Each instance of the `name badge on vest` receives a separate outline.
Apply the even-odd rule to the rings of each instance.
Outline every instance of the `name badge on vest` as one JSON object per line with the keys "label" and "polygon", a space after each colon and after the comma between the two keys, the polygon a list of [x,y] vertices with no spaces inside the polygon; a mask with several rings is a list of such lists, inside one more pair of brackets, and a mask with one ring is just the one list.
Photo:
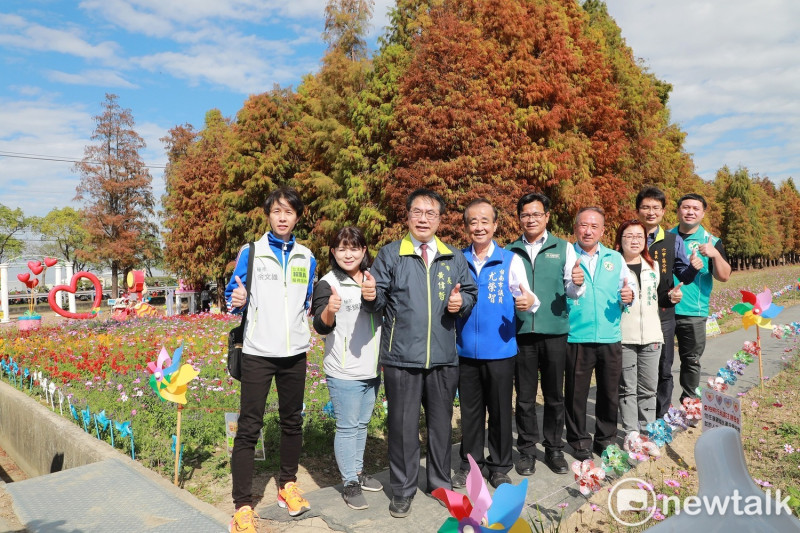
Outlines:
{"label": "name badge on vest", "polygon": [[561,257],[561,253],[545,252],[545,258],[550,259],[560,259]]}
{"label": "name badge on vest", "polygon": [[610,272],[614,270],[614,264],[610,261],[604,261],[603,264],[603,268],[608,271]]}
{"label": "name badge on vest", "polygon": [[297,266],[291,266],[291,283],[308,284],[308,272],[306,268]]}

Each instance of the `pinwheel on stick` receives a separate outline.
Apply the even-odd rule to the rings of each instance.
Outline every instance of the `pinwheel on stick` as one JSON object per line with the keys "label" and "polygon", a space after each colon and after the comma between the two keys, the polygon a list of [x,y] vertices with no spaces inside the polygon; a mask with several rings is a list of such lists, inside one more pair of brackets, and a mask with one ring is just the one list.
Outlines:
{"label": "pinwheel on stick", "polygon": [[760,386],[763,391],[763,366],[761,358],[760,327],[772,329],[771,319],[778,315],[783,309],[783,306],[772,305],[772,294],[768,287],[765,290],[757,295],[749,291],[742,290],[742,301],[734,306],[732,310],[742,315],[742,322],[745,329],[748,329],[751,325],[756,325],[756,343],[759,366]]}
{"label": "pinwheel on stick", "polygon": [[183,344],[174,351],[171,359],[163,346],[156,361],[147,363],[148,370],[151,374],[149,381],[150,386],[162,400],[178,403],[176,438],[177,442],[175,456],[175,466],[174,483],[178,486],[178,479],[180,458],[179,454],[181,429],[181,418],[183,407],[187,403],[186,394],[189,382],[200,374],[189,364],[181,364]]}

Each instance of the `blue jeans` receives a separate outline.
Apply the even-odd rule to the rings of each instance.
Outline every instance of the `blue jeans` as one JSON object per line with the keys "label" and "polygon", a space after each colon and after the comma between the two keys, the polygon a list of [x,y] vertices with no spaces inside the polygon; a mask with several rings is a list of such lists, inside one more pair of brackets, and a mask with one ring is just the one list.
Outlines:
{"label": "blue jeans", "polygon": [[350,380],[328,377],[327,382],[330,397],[336,418],[336,432],[334,440],[334,447],[335,455],[342,479],[345,484],[352,481],[358,482],[358,474],[363,471],[363,458],[367,434],[367,427],[374,409],[377,392],[380,384],[380,377],[368,380]]}

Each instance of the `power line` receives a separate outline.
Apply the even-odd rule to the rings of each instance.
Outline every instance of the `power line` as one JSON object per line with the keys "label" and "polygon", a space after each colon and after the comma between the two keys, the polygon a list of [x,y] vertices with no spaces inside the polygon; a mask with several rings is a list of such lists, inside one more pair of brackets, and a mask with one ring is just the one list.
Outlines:
{"label": "power line", "polygon": [[[6,151],[0,150],[0,157],[39,160],[61,162],[80,163],[84,160],[46,155],[25,153]],[[164,169],[165,165],[155,165],[143,164],[144,167],[149,168]],[[102,162],[96,161],[86,161],[89,163],[98,164],[102,164]]]}

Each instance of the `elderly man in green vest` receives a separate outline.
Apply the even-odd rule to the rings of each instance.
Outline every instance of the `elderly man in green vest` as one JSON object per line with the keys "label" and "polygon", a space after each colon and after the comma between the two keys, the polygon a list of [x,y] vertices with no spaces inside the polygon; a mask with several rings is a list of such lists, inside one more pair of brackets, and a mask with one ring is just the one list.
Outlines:
{"label": "elderly man in green vest", "polygon": [[[517,205],[518,215],[524,235],[506,247],[521,258],[527,274],[528,285],[533,292],[541,292],[541,306],[533,313],[522,310],[516,312],[516,332],[519,351],[515,363],[515,382],[516,396],[515,419],[518,436],[516,445],[520,455],[515,465],[517,474],[528,476],[535,472],[536,444],[541,441],[545,449],[545,464],[556,474],[566,474],[569,470],[563,454],[564,443],[562,438],[565,416],[563,389],[569,324],[567,298],[579,298],[580,286],[583,282],[583,272],[576,266],[577,258],[573,247],[568,242],[549,233],[546,228],[550,218],[550,199],[542,193],[529,193],[520,198]],[[540,374],[544,404],[541,439],[538,426],[536,400]]]}
{"label": "elderly man in green vest", "polygon": [[[621,254],[604,246],[599,242],[604,232],[605,213],[600,207],[586,207],[578,211],[574,228],[576,240],[574,247],[585,279],[581,287],[582,297],[577,300],[569,299],[569,315],[570,327],[567,343],[565,394],[567,440],[574,450],[573,456],[580,461],[592,458],[592,449],[598,455],[616,440],[619,400],[619,385],[622,371],[621,316],[623,309],[632,304],[638,289],[635,276],[630,272]],[[593,371],[596,375],[595,431],[593,447],[587,428],[587,403]]]}
{"label": "elderly man in green vest", "polygon": [[680,399],[697,397],[696,390],[699,384],[701,367],[700,359],[704,351],[706,342],[706,323],[709,312],[709,297],[711,293],[714,279],[725,283],[730,278],[731,267],[727,261],[724,247],[721,240],[706,230],[701,224],[708,206],[704,197],[698,194],[691,193],[680,198],[677,203],[677,210],[679,225],[670,231],[677,234],[683,239],[687,255],[696,254],[702,259],[703,265],[692,284],[683,286],[683,299],[675,306],[676,322],[675,330],[681,364],[679,381],[682,390]]}

